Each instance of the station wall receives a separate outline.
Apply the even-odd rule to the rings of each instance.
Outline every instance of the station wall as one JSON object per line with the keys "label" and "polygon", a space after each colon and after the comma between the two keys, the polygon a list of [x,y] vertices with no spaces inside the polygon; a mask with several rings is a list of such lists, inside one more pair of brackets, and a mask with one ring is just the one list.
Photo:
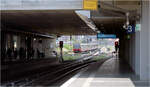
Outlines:
{"label": "station wall", "polygon": [[54,37],[53,39],[45,38],[44,40],[43,38],[43,43],[42,43],[45,55],[45,57],[53,57],[54,56],[53,51],[56,51],[56,39]]}
{"label": "station wall", "polygon": [[136,32],[135,33],[130,35],[130,39],[127,39],[127,35],[125,35],[121,37],[120,38],[120,58],[121,58],[125,59],[137,76],[139,76],[140,80],[147,82],[148,80],[150,83],[150,1],[143,1],[142,3],[141,18],[140,22],[141,26],[141,30]]}
{"label": "station wall", "polygon": [[141,24],[140,39],[140,44],[141,42],[140,47],[141,51],[140,54],[141,52],[140,59],[140,77],[142,80],[146,80],[150,79],[149,76],[149,71],[150,67],[149,65],[150,61],[149,63],[150,55],[149,57],[150,51],[149,47],[150,45],[149,41],[150,35],[149,37],[150,33],[149,31],[150,31],[149,23],[150,25],[149,19],[150,21],[149,12],[150,14],[149,4],[150,6],[149,1],[143,1],[142,6],[142,12],[140,13],[142,13],[141,17],[142,15],[141,20]]}
{"label": "station wall", "polygon": [[14,32],[2,31],[1,37],[2,35],[2,41],[1,45],[2,47],[1,51],[2,55],[1,59],[3,63],[9,61],[18,61],[22,60],[21,61],[33,59],[46,58],[56,57],[56,55],[54,55],[53,51],[56,51],[56,37],[47,37],[39,36],[31,34],[21,33]]}

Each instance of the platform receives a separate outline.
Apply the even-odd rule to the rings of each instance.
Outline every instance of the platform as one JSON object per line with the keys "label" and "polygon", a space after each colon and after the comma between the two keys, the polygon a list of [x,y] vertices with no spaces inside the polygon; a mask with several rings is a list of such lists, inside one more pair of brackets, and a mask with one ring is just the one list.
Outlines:
{"label": "platform", "polygon": [[128,66],[127,65],[124,61],[122,61],[117,58],[111,58],[109,59],[102,64],[99,62],[98,62],[94,64],[93,64],[85,70],[84,70],[69,80],[60,87],[149,87],[146,85],[148,84],[144,82],[140,82],[137,76],[135,76],[135,75],[131,68]]}

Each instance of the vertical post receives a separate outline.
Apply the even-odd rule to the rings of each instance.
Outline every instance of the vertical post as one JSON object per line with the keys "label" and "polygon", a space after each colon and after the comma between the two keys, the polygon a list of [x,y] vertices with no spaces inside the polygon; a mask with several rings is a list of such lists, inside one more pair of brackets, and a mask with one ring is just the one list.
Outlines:
{"label": "vertical post", "polygon": [[[148,14],[149,12],[148,19],[148,23],[150,24],[150,15],[149,11],[150,13],[150,1],[148,1]],[[150,25],[149,26],[148,25],[149,33],[149,41],[148,39],[149,43],[149,49],[148,47],[149,51],[149,54],[150,52]],[[149,87],[150,85],[150,54],[148,56],[149,56],[149,66],[148,64],[149,68]]]}
{"label": "vertical post", "polygon": [[70,34],[70,47],[72,44],[71,43],[72,37]]}
{"label": "vertical post", "polygon": [[[2,36],[1,31],[1,27],[0,30],[0,49],[1,53],[0,51],[0,58],[1,56],[0,61],[3,61],[2,60],[2,58],[1,54],[2,50],[1,49],[1,34]],[[1,66],[1,62],[0,63]]]}
{"label": "vertical post", "polygon": [[60,57],[62,63],[63,61],[63,41],[61,41],[59,42],[60,50]]}
{"label": "vertical post", "polygon": [[63,62],[63,48],[60,48],[61,51],[60,52],[61,57],[59,58],[61,58],[61,62]]}

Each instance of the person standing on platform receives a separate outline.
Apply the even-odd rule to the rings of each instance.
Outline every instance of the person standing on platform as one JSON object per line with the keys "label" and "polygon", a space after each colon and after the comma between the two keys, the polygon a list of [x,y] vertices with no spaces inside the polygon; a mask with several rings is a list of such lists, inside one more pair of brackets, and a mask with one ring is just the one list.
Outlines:
{"label": "person standing on platform", "polygon": [[14,52],[14,59],[17,59],[18,53],[16,48],[15,47],[13,54]]}
{"label": "person standing on platform", "polygon": [[7,52],[7,56],[10,62],[12,59],[12,49],[10,48],[8,48]]}
{"label": "person standing on platform", "polygon": [[117,41],[115,41],[115,49],[116,55],[118,52],[119,46],[119,42]]}
{"label": "person standing on platform", "polygon": [[21,61],[22,59],[24,62],[25,56],[24,57],[25,53],[25,52],[23,47],[20,47],[19,52],[19,56]]}

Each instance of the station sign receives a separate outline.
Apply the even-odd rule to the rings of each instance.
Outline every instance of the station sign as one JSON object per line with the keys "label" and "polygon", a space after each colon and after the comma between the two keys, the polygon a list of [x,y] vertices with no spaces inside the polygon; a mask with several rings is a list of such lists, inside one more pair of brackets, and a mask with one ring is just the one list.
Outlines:
{"label": "station sign", "polygon": [[136,24],[135,29],[135,31],[141,31],[141,24]]}
{"label": "station sign", "polygon": [[135,33],[135,26],[133,25],[129,25],[127,28],[127,33]]}
{"label": "station sign", "polygon": [[116,38],[116,35],[112,34],[107,34],[97,33],[97,39],[105,39],[112,38]]}
{"label": "station sign", "polygon": [[98,0],[83,0],[83,9],[86,10],[97,10],[98,8]]}

